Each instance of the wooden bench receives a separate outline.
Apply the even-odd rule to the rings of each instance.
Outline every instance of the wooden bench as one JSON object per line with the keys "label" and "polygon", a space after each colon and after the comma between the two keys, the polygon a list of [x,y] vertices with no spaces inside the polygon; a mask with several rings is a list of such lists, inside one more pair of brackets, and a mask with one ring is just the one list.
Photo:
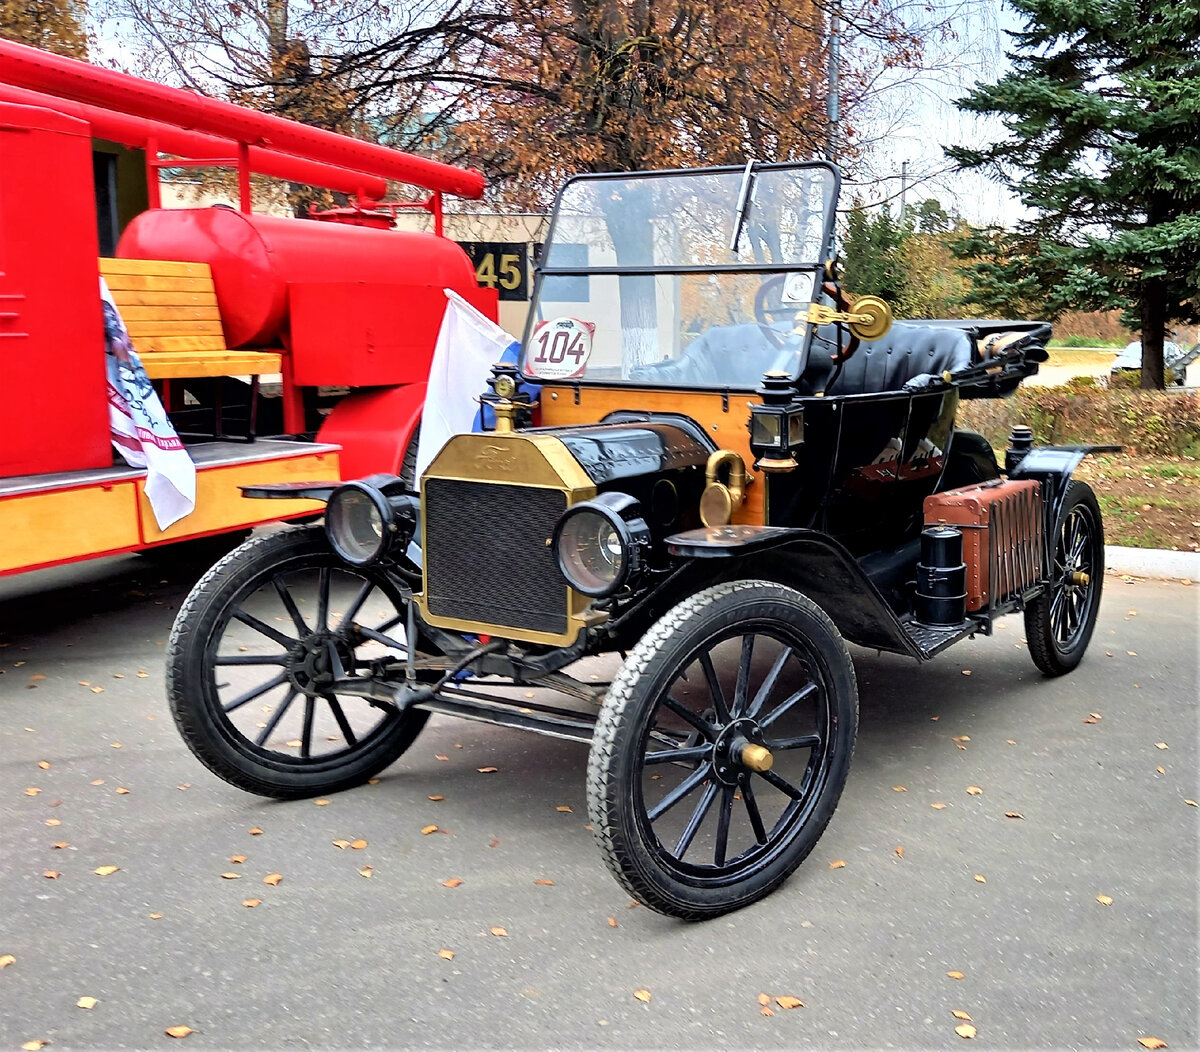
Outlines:
{"label": "wooden bench", "polygon": [[210,266],[206,263],[100,258],[99,269],[106,282],[148,376],[153,379],[176,379],[246,375],[253,376],[281,371],[281,354],[267,351],[227,349],[225,343]]}

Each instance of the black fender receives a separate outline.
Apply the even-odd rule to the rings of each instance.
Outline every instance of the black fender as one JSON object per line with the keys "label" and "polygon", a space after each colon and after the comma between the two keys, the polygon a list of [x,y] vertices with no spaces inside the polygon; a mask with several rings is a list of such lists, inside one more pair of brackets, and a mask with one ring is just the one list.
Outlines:
{"label": "black fender", "polygon": [[1073,445],[1037,447],[1031,448],[1009,472],[1009,478],[1015,480],[1035,480],[1041,483],[1042,493],[1044,534],[1047,540],[1043,554],[1043,571],[1046,578],[1051,575],[1055,532],[1074,470],[1088,454],[1121,452],[1124,447],[1117,445]]}
{"label": "black fender", "polygon": [[291,499],[306,498],[327,502],[332,492],[342,484],[341,482],[289,482],[239,486],[243,496],[248,498],[265,499]]}
{"label": "black fender", "polygon": [[667,538],[668,552],[679,559],[712,562],[715,578],[762,578],[792,587],[813,599],[830,618],[845,638],[861,646],[902,654],[919,659],[923,657],[886,599],[851,554],[841,543],[829,535],[811,529],[745,525],[693,529]]}

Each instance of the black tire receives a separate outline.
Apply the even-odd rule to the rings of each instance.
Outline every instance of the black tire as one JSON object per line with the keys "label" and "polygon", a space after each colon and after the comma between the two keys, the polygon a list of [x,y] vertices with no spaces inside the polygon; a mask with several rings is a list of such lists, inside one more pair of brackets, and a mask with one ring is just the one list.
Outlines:
{"label": "black tire", "polygon": [[[587,796],[593,833],[615,878],[640,902],[664,914],[686,919],[710,918],[748,905],[776,889],[811,852],[832,816],[848,774],[857,728],[857,687],[852,660],[836,627],[815,603],[790,588],[764,581],[751,580],[718,584],[680,603],[655,624],[629,655],[611,687],[599,715],[588,761]],[[747,744],[768,747],[776,767],[752,773],[745,759]],[[683,750],[676,761],[650,757]],[[732,692],[721,684],[733,667]],[[673,812],[690,795],[692,803]]]}
{"label": "black tire", "polygon": [[1046,676],[1059,676],[1071,671],[1080,663],[1092,636],[1100,604],[1104,574],[1104,540],[1101,513],[1093,491],[1086,483],[1073,480],[1069,484],[1057,524],[1047,543],[1054,545],[1051,575],[1047,590],[1027,606],[1024,614],[1029,650],[1035,664]]}
{"label": "black tire", "polygon": [[419,418],[406,448],[401,467],[400,476],[408,490],[415,492],[418,490],[419,479],[417,478],[416,467],[419,448],[419,438],[421,423]]}
{"label": "black tire", "polygon": [[177,615],[167,649],[168,700],[175,721],[188,747],[213,773],[239,788],[268,797],[298,798],[329,793],[361,784],[397,759],[412,743],[430,715],[421,709],[398,713],[358,697],[335,696],[320,689],[330,675],[333,651],[347,669],[390,653],[386,646],[353,634],[351,626],[356,620],[393,637],[402,632],[404,603],[396,584],[379,567],[348,567],[331,550],[321,527],[300,527],[252,539],[213,567],[196,585]]}

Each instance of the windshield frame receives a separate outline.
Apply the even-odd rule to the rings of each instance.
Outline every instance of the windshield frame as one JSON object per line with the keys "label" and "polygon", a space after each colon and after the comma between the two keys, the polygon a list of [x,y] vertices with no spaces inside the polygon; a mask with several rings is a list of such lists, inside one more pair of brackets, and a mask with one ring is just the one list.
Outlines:
{"label": "windshield frame", "polygon": [[[627,172],[583,173],[568,178],[556,194],[542,251],[535,262],[529,310],[521,339],[520,366],[522,377],[530,383],[566,386],[630,387],[679,390],[680,386],[627,379],[576,378],[546,381],[527,371],[526,362],[531,339],[539,322],[538,309],[545,277],[619,275],[754,274],[816,273],[813,290],[820,290],[825,263],[833,254],[833,241],[841,179],[840,169],[828,160],[787,162],[751,162],[750,174],[752,179],[763,173],[822,169],[831,180],[830,207],[824,219],[822,233],[824,259],[793,263],[767,262],[704,264],[649,264],[626,266],[545,266],[542,261],[550,255],[558,224],[562,199],[574,183],[643,179],[684,178],[743,173],[748,165],[734,165]],[[792,379],[797,381],[810,352],[814,326],[809,325],[803,339],[803,346]],[[704,386],[696,389],[708,391],[752,390],[756,388]]]}

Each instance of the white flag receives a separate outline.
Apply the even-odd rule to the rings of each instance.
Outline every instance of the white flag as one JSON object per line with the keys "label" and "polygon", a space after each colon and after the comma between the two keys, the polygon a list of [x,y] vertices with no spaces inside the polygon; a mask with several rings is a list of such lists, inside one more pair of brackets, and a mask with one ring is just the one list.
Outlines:
{"label": "white flag", "polygon": [[448,301],[433,355],[420,429],[416,474],[418,479],[452,435],[472,432],[478,408],[477,400],[485,391],[492,366],[519,342],[451,289],[445,289]]}

